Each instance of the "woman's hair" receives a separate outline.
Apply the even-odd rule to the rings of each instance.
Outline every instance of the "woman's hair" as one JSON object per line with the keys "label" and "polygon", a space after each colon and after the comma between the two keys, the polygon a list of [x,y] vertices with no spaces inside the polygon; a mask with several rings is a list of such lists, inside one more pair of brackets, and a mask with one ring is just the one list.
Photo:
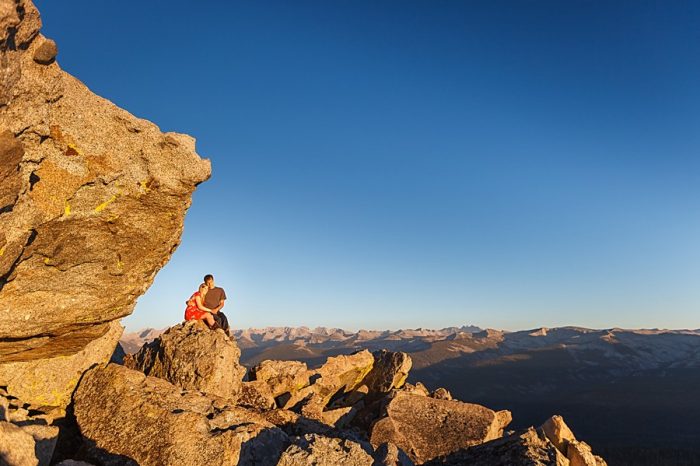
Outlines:
{"label": "woman's hair", "polygon": [[200,284],[198,290],[200,291],[204,288],[208,288],[208,287],[205,283],[201,283],[203,284]]}

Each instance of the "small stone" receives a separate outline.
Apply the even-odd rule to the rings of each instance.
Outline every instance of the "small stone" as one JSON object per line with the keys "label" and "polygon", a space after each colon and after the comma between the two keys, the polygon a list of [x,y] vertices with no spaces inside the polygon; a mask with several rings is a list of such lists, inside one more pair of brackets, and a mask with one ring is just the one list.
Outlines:
{"label": "small stone", "polygon": [[439,388],[432,392],[430,396],[435,399],[447,400],[451,400],[453,399],[451,394],[447,389],[443,388]]}
{"label": "small stone", "polygon": [[43,65],[48,65],[54,62],[58,52],[57,44],[53,40],[49,39],[45,39],[42,44],[38,47],[34,53],[33,59],[36,62]]}

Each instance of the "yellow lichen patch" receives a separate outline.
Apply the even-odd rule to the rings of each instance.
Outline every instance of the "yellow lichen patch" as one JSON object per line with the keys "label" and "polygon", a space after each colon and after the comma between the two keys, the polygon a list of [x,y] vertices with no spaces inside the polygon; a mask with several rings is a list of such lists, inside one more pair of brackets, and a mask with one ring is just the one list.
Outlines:
{"label": "yellow lichen patch", "polygon": [[0,248],[0,256],[1,258],[4,254],[6,247],[7,246],[2,246],[4,247]]}
{"label": "yellow lichen patch", "polygon": [[143,180],[139,183],[142,190],[142,194],[146,194],[150,192],[151,190],[151,189],[148,185],[148,180]]}
{"label": "yellow lichen patch", "polygon": [[101,212],[117,199],[117,195],[112,195],[108,200],[100,204],[95,208],[95,212],[99,213],[100,212]]}
{"label": "yellow lichen patch", "polygon": [[64,215],[66,216],[70,216],[71,214],[71,207],[68,201],[66,199],[64,209]]}
{"label": "yellow lichen patch", "polygon": [[51,262],[50,258],[46,257],[45,257],[43,261],[45,265],[51,265],[51,263],[49,262]]}
{"label": "yellow lichen patch", "polygon": [[70,198],[84,181],[84,177],[77,175],[66,170],[56,164],[50,160],[45,160],[36,172],[39,180],[34,186],[30,193],[30,195],[36,207],[47,215],[52,216],[59,216],[65,213],[66,199]]}
{"label": "yellow lichen patch", "polygon": [[112,214],[114,215],[110,215],[106,220],[107,222],[111,223],[117,220],[120,216],[117,214]]}

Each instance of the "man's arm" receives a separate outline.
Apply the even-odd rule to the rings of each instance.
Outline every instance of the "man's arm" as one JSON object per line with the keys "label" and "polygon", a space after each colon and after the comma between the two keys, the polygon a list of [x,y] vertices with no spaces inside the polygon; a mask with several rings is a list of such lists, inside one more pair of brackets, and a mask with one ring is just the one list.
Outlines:
{"label": "man's arm", "polygon": [[215,308],[214,307],[214,312],[218,312],[217,313],[224,307],[225,299],[222,298],[220,301],[219,305]]}
{"label": "man's arm", "polygon": [[219,305],[215,308],[217,312],[223,308],[224,306],[224,301],[227,299],[225,291],[222,288],[221,290],[221,295],[219,303]]}

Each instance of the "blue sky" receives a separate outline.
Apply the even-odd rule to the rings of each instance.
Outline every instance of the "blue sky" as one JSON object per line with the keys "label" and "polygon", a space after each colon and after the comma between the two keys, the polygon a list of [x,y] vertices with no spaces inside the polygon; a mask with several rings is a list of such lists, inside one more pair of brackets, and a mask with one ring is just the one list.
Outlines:
{"label": "blue sky", "polygon": [[235,327],[278,325],[338,326],[350,329],[432,327],[468,324],[509,329],[551,326],[698,328],[700,319],[700,3],[687,1],[556,1],[384,2],[356,1],[164,2],[37,1],[44,18],[44,34],[59,42],[59,64],[99,94],[168,131],[186,132],[197,138],[198,153],[213,161],[213,177],[198,189],[186,221],[182,244],[125,323],[130,330],[171,325],[182,318],[184,303],[205,273],[213,273],[230,298],[225,309]]}

